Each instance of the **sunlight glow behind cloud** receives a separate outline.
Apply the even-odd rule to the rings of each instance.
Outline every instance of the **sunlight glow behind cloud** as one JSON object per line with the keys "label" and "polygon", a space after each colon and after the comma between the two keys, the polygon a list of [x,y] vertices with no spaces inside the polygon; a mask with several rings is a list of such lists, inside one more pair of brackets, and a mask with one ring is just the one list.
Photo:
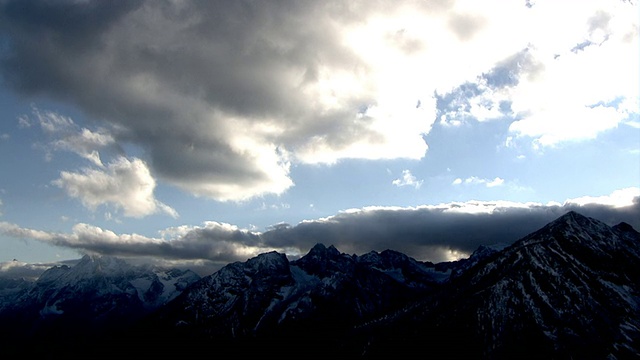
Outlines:
{"label": "sunlight glow behind cloud", "polygon": [[[439,111],[444,124],[461,124],[467,121],[487,121],[507,117],[512,119],[507,142],[527,142],[538,148],[557,145],[563,142],[588,140],[638,115],[638,21],[634,4],[595,0],[581,3],[541,1],[530,7],[518,2],[489,1],[481,4],[471,1],[442,2],[434,0],[421,2],[324,1],[286,5],[273,2],[249,2],[252,16],[248,21],[243,3],[118,3],[107,10],[103,4],[88,2],[75,3],[76,12],[52,11],[71,4],[42,3],[11,7],[8,1],[1,23],[11,51],[2,62],[3,73],[12,87],[25,94],[46,94],[66,100],[101,122],[101,128],[118,130],[110,134],[83,129],[80,136],[62,138],[55,147],[74,151],[100,167],[100,154],[86,149],[86,144],[129,142],[144,149],[148,157],[144,159],[154,177],[197,195],[224,201],[241,201],[267,194],[282,194],[295,184],[290,174],[291,163],[334,164],[343,159],[422,159],[429,149],[424,137],[430,132]],[[62,17],[43,26],[32,26],[28,11]],[[103,10],[100,27],[82,20]],[[438,109],[438,96],[448,99],[450,109]],[[475,89],[471,94],[461,90],[464,86]],[[35,39],[49,39],[45,45]],[[76,24],[73,32],[65,26]]]}
{"label": "sunlight glow behind cloud", "polygon": [[448,261],[471,253],[480,245],[512,242],[570,210],[576,210],[597,217],[607,218],[611,221],[625,221],[640,227],[640,188],[626,188],[605,196],[567,200],[564,204],[552,203],[546,204],[503,201],[479,201],[457,202],[411,207],[391,207],[377,206],[346,210],[334,216],[301,222],[295,226],[280,224],[264,232],[246,230],[231,224],[209,221],[199,226],[187,226],[171,227],[160,231],[157,238],[134,234],[121,234],[84,223],[74,224],[71,233],[49,232],[26,228],[7,222],[0,222],[0,233],[18,239],[31,239],[62,247],[77,249],[84,252],[132,257],[159,257],[167,260],[188,262],[199,260],[220,263],[244,260],[270,250],[285,252],[293,256],[303,254],[317,242],[331,243],[346,252],[361,253],[376,250],[395,249],[421,260]]}

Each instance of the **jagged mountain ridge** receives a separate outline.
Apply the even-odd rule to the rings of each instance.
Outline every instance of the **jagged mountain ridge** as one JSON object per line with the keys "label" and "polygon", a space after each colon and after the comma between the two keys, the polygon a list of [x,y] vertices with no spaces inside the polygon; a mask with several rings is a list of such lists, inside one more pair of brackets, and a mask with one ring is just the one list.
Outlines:
{"label": "jagged mountain ridge", "polygon": [[191,284],[201,277],[190,270],[162,269],[150,266],[135,266],[115,257],[85,255],[75,266],[62,265],[53,267],[45,271],[36,281],[31,283],[21,282],[19,288],[6,289],[0,301],[0,331],[7,332],[6,337],[21,340],[22,338],[35,339],[60,336],[91,336],[95,333],[101,333],[111,328],[129,325],[173,299]]}
{"label": "jagged mountain ridge", "polygon": [[[262,254],[245,262],[233,263],[191,285],[174,299],[131,328],[125,328],[110,344],[111,357],[123,349],[113,345],[135,340],[135,347],[151,357],[193,356],[200,351],[233,351],[239,356],[271,354],[284,358],[304,356],[311,357],[374,358],[407,357],[417,353],[436,358],[599,358],[620,359],[640,357],[640,233],[624,223],[611,227],[597,220],[571,212],[509,246],[481,247],[468,259],[446,264],[423,263],[395,251],[372,252],[358,256],[342,254],[333,246],[316,245],[303,258],[293,261],[276,252]],[[53,268],[46,278],[65,279],[65,270]],[[115,262],[101,268],[126,269]]]}
{"label": "jagged mountain ridge", "polygon": [[[446,357],[470,356],[488,358],[576,358],[616,359],[639,358],[640,352],[640,234],[627,224],[610,227],[600,221],[570,212],[501,251],[492,252],[452,278],[446,289],[412,311],[399,317],[392,329],[413,329],[409,335],[406,331],[388,335],[373,351],[387,348],[390,344],[406,346],[408,350],[415,348],[417,339],[433,339],[430,344]],[[453,334],[466,334],[454,340],[446,339]]]}
{"label": "jagged mountain ridge", "polygon": [[[168,329],[177,326],[183,334],[198,334],[208,341],[224,338],[244,350],[276,348],[293,342],[306,349],[320,337],[327,345],[318,353],[329,356],[382,358],[425,351],[440,358],[457,357],[512,358],[626,358],[640,356],[640,234],[625,223],[610,227],[599,221],[571,212],[509,246],[481,247],[468,259],[439,267],[451,271],[451,277],[441,281],[444,273],[435,271],[436,265],[421,263],[395,252],[370,253],[360,256],[341,254],[336,248],[317,245],[305,256],[288,264],[283,254],[264,254],[245,263],[236,263],[193,286],[160,312],[161,328]],[[228,272],[233,272],[243,283],[231,288],[224,284]]]}
{"label": "jagged mountain ridge", "polygon": [[[482,294],[477,296],[479,323],[492,324],[482,329],[485,343],[505,344],[502,350],[488,353],[494,355],[507,356],[509,352],[524,351],[524,345],[519,345],[513,334],[541,337],[535,344],[535,351],[545,346],[553,353],[582,358],[616,356],[624,358],[639,353],[640,326],[640,234],[627,228],[622,224],[612,228],[601,222],[574,212],[570,212],[511,246],[492,261],[466,273],[467,277],[456,286],[468,286],[472,289],[482,289]],[[510,321],[509,312],[515,312],[526,316],[532,328],[524,329]]]}
{"label": "jagged mountain ridge", "polygon": [[296,329],[301,326],[317,326],[353,325],[364,319],[369,319],[388,311],[398,309],[416,297],[440,285],[446,275],[436,272],[433,264],[427,265],[395,251],[371,252],[361,256],[342,254],[334,247],[317,244],[302,258],[289,262],[285,255],[274,252],[262,254],[244,263],[239,262],[228,265],[217,272],[200,280],[157,314],[158,320],[165,326],[178,325],[182,331],[201,331],[208,336],[233,338],[261,336],[266,333],[286,333],[289,328]]}

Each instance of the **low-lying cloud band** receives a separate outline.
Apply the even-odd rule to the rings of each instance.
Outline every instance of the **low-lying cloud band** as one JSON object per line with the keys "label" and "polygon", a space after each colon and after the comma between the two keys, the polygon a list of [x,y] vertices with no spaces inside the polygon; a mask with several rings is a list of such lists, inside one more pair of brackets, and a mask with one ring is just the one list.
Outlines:
{"label": "low-lying cloud band", "polygon": [[294,226],[282,224],[262,233],[241,229],[233,225],[215,222],[207,222],[201,226],[184,226],[162,230],[159,237],[153,238],[135,234],[119,234],[86,224],[76,224],[70,233],[53,233],[23,228],[15,224],[0,221],[0,233],[20,239],[31,239],[84,252],[129,257],[157,258],[175,262],[201,260],[220,266],[229,262],[245,260],[262,252],[277,250],[294,257],[304,254],[316,243],[333,244],[343,252],[360,254],[373,250],[392,249],[403,252],[417,259],[435,262],[451,260],[468,255],[481,245],[509,244],[571,210],[599,219],[613,225],[625,221],[640,230],[640,188],[621,189],[608,197],[569,200],[562,204],[548,204],[501,202],[475,202],[455,203],[409,208],[375,207],[350,210],[327,218],[305,221]]}

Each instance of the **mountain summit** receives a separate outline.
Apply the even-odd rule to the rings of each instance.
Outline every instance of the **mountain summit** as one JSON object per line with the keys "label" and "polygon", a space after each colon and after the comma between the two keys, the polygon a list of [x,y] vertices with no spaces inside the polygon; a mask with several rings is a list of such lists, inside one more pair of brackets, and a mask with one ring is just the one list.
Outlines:
{"label": "mountain summit", "polygon": [[[437,358],[567,358],[623,359],[640,357],[640,234],[625,222],[612,227],[598,220],[570,212],[510,245],[480,247],[468,260],[445,264],[421,262],[393,250],[373,251],[359,256],[344,254],[334,247],[317,244],[304,256],[292,262],[279,252],[265,253],[246,261],[229,264],[213,274],[192,283],[190,274],[174,272],[164,277],[129,265],[117,259],[84,257],[75,267],[58,267],[48,270],[30,289],[6,291],[12,295],[1,303],[0,318],[16,320],[7,314],[18,314],[23,328],[42,327],[41,319],[52,319],[55,325],[43,329],[60,329],[60,324],[99,324],[101,319],[111,319],[110,326],[120,327],[111,338],[99,338],[90,344],[111,351],[104,356],[118,356],[135,338],[135,347],[146,357],[185,357],[191,354],[229,351],[240,357],[269,355],[281,358],[315,357],[368,358],[410,357],[416,354]],[[157,309],[139,322],[130,309],[142,314]]]}
{"label": "mountain summit", "polygon": [[452,357],[465,356],[492,358],[632,358],[640,355],[640,234],[630,227],[625,225],[610,227],[600,221],[570,212],[506,248],[482,259],[448,284],[447,288],[427,304],[409,314],[405,314],[396,321],[408,329],[413,329],[411,335],[404,331],[389,335],[384,345],[403,343],[409,348],[418,344],[419,339],[436,339],[433,349]]}
{"label": "mountain summit", "polygon": [[107,256],[86,255],[74,266],[61,265],[53,267],[47,270],[33,283],[23,286],[21,290],[0,298],[0,334],[3,340],[61,342],[73,338],[79,342],[96,337],[101,334],[129,326],[173,299],[191,284],[201,278],[190,270],[164,269],[147,266],[134,266],[121,259]]}
{"label": "mountain summit", "polygon": [[[268,274],[253,272],[252,262],[232,264],[190,288],[168,307],[160,311],[158,327],[169,333],[175,324],[179,324],[179,333],[191,338],[196,334],[223,347],[236,344],[248,354],[283,347],[309,349],[321,338],[325,345],[313,352],[326,356],[369,357],[408,356],[416,352],[425,352],[439,358],[455,357],[514,358],[528,357],[547,358],[627,358],[639,354],[640,328],[640,234],[625,223],[612,227],[594,219],[570,212],[509,246],[482,247],[468,260],[452,266],[449,277],[432,264],[419,262],[395,251],[372,252],[359,256],[340,253],[335,247],[318,244],[299,260],[287,262],[284,256]],[[228,274],[237,274],[241,286],[233,286]]]}

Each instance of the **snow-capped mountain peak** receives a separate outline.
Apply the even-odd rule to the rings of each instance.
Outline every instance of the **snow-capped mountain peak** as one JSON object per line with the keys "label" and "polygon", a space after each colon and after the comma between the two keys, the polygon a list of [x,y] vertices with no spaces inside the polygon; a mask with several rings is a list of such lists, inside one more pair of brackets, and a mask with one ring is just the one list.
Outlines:
{"label": "snow-capped mountain peak", "polygon": [[187,270],[153,268],[149,266],[134,266],[121,259],[107,256],[85,255],[73,266],[55,266],[47,270],[34,282],[0,300],[0,323],[11,324],[14,328],[37,337],[51,335],[55,337],[66,333],[81,336],[85,332],[102,331],[112,326],[120,326],[132,323],[176,297],[187,287],[199,279],[199,275]]}
{"label": "snow-capped mountain peak", "polygon": [[[158,309],[131,331],[149,337],[144,350],[165,356],[156,344],[179,344],[178,354],[184,355],[185,351],[232,351],[239,356],[275,354],[283,358],[305,356],[328,358],[371,358],[408,357],[418,353],[438,358],[587,358],[618,359],[640,358],[640,233],[624,222],[612,227],[600,221],[571,211],[510,245],[481,246],[468,259],[448,263],[434,264],[418,261],[394,250],[372,251],[361,256],[344,254],[334,247],[317,244],[304,256],[292,262],[279,252],[261,254],[244,262],[235,262],[197,281],[187,272],[142,268],[122,263],[117,259],[86,256],[76,266],[61,266],[50,269],[30,288],[14,285],[8,292],[18,306],[5,311],[0,301],[0,324],[30,324],[22,331],[30,330],[34,323],[48,334],[58,320],[71,318],[76,328],[87,329],[85,318],[93,325],[110,318],[112,325],[123,326],[154,309]],[[36,314],[32,317],[10,317],[14,314]]]}

